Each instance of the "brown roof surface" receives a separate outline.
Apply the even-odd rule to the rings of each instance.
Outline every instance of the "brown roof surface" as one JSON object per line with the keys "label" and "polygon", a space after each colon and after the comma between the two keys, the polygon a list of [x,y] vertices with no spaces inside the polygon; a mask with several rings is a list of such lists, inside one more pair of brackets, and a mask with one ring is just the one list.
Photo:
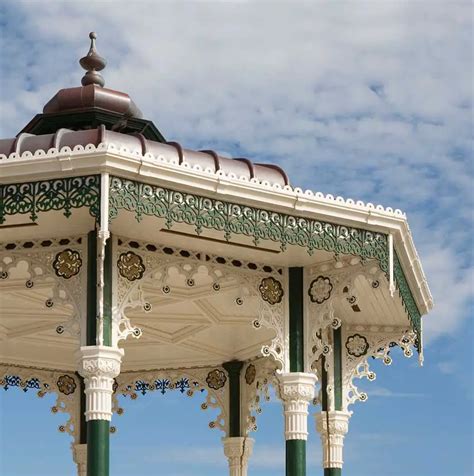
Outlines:
{"label": "brown roof surface", "polygon": [[38,150],[47,151],[52,148],[60,149],[66,146],[72,148],[77,145],[85,146],[89,144],[97,146],[101,143],[112,144],[118,148],[125,147],[131,152],[137,152],[143,155],[149,153],[155,156],[164,156],[168,162],[176,164],[188,164],[192,166],[199,165],[203,170],[210,169],[215,173],[221,171],[226,174],[233,174],[238,177],[244,177],[249,180],[255,177],[258,181],[283,186],[288,185],[289,181],[285,172],[278,166],[270,164],[256,164],[245,158],[226,158],[218,155],[215,151],[209,150],[196,151],[183,148],[178,142],[168,142],[162,143],[146,139],[141,133],[125,134],[109,130],[102,126],[92,129],[75,131],[63,128],[58,130],[53,134],[36,135],[27,133],[21,133],[15,138],[0,140],[0,154],[9,155],[14,152],[20,155],[26,151],[33,153]]}

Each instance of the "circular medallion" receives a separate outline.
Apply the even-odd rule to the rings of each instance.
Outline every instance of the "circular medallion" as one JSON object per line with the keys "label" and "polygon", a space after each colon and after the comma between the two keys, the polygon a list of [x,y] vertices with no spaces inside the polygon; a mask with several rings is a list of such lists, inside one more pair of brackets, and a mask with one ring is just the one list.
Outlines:
{"label": "circular medallion", "polygon": [[134,281],[142,278],[144,273],[145,269],[142,258],[138,255],[131,251],[121,253],[117,262],[117,265],[120,275],[130,281]]}
{"label": "circular medallion", "polygon": [[345,345],[347,350],[348,354],[355,357],[359,357],[364,355],[367,353],[369,346],[367,339],[363,336],[358,334],[353,335],[348,337]]}
{"label": "circular medallion", "polygon": [[81,268],[82,264],[82,260],[79,252],[69,249],[65,249],[57,254],[53,262],[53,267],[57,276],[61,277],[65,279],[69,279],[74,276],[78,274]]}
{"label": "circular medallion", "polygon": [[272,305],[276,304],[281,302],[284,294],[283,287],[279,281],[272,277],[267,277],[262,280],[259,286],[259,290],[263,300],[267,302]]}
{"label": "circular medallion", "polygon": [[322,303],[330,298],[333,287],[329,277],[325,277],[321,275],[312,281],[309,287],[308,292],[311,301],[318,304],[322,304]]}
{"label": "circular medallion", "polygon": [[250,364],[247,368],[245,374],[245,380],[248,385],[252,385],[255,380],[256,376],[256,369],[254,365],[252,364]]}
{"label": "circular medallion", "polygon": [[213,389],[217,390],[221,388],[225,385],[227,378],[225,374],[222,370],[216,369],[208,373],[206,380],[206,381],[209,387]]}
{"label": "circular medallion", "polygon": [[63,375],[59,377],[57,382],[57,386],[60,392],[66,395],[71,395],[69,394],[75,393],[74,392],[76,388],[76,384],[74,380],[71,376],[67,375]]}

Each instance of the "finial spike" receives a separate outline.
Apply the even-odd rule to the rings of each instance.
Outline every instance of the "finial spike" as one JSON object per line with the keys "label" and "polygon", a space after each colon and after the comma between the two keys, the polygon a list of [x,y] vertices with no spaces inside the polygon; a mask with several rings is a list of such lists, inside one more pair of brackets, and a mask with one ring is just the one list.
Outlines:
{"label": "finial spike", "polygon": [[94,32],[90,32],[89,37],[91,41],[90,48],[86,56],[80,59],[79,63],[87,72],[83,77],[81,81],[82,85],[86,86],[90,84],[96,84],[102,87],[104,86],[105,82],[102,76],[99,72],[104,69],[107,63],[105,59],[100,56],[97,51],[95,45],[95,41],[97,38],[97,34]]}

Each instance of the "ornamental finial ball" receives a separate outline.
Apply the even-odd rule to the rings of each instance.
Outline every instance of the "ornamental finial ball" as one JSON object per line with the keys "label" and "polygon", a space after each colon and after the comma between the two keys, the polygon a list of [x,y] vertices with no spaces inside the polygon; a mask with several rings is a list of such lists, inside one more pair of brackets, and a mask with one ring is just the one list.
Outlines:
{"label": "ornamental finial ball", "polygon": [[107,61],[98,54],[95,45],[95,41],[98,35],[94,32],[90,32],[89,37],[91,41],[90,47],[87,55],[80,59],[79,64],[87,71],[81,81],[82,85],[85,86],[93,84],[103,87],[105,82],[102,76],[99,72],[105,68]]}

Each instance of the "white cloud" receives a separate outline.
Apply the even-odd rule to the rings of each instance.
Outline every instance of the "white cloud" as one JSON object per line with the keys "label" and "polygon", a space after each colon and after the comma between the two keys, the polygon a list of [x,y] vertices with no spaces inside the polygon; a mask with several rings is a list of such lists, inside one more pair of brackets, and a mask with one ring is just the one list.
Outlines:
{"label": "white cloud", "polygon": [[104,73],[107,86],[128,92],[167,137],[191,146],[231,150],[259,161],[276,161],[286,168],[295,185],[404,209],[408,215],[436,302],[435,312],[424,321],[428,341],[457,330],[466,316],[466,304],[472,297],[472,178],[472,3],[466,2],[425,2],[201,3],[160,3],[148,2],[115,4],[72,2],[9,2],[11,24],[4,29],[2,64],[2,110],[7,112],[0,126],[2,136],[15,134],[59,88],[78,84],[82,74],[76,60],[86,52],[88,30],[99,31],[98,49],[110,62]]}
{"label": "white cloud", "polygon": [[400,398],[425,398],[427,395],[420,393],[411,393],[395,392],[389,389],[382,387],[371,387],[369,394],[370,397],[377,397]]}

